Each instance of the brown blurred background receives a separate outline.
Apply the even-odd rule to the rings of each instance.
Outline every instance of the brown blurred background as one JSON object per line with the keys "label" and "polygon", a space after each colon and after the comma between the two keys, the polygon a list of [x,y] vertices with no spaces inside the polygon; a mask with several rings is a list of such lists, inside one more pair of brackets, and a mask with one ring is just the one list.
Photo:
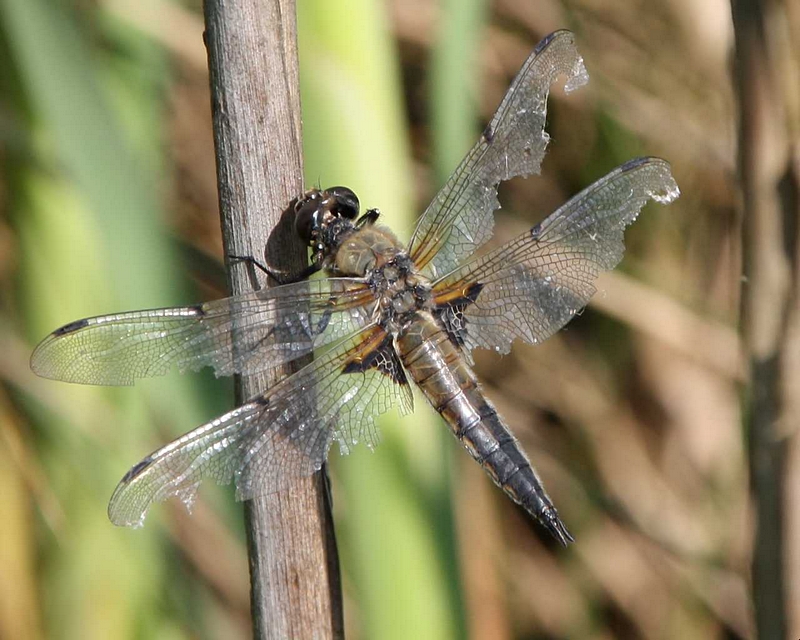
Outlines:
{"label": "brown blurred background", "polygon": [[[649,204],[626,235],[627,255],[619,269],[602,277],[595,300],[565,330],[536,348],[517,343],[509,356],[477,353],[477,370],[490,397],[520,438],[577,541],[567,551],[557,547],[496,488],[430,414],[387,420],[385,446],[334,463],[335,506],[349,638],[754,638],[756,634],[752,571],[784,539],[779,565],[760,569],[776,581],[756,584],[773,601],[785,587],[785,637],[800,638],[800,502],[797,439],[797,232],[800,119],[800,6],[791,0],[741,4],[735,30],[731,5],[723,0],[477,2],[410,0],[298,0],[307,184],[349,184],[367,207],[379,207],[400,235],[407,238],[414,219],[487,122],[522,61],[546,33],[572,28],[590,76],[590,85],[567,97],[559,86],[551,93],[548,129],[552,138],[541,176],[502,185],[496,238],[508,238],[541,218],[615,166],[639,154],[669,159],[683,196],[668,207]],[[105,518],[105,505],[119,477],[149,450],[230,407],[230,385],[211,376],[170,376],[129,389],[86,389],[36,378],[27,370],[30,350],[47,332],[72,319],[120,310],[191,303],[224,295],[202,11],[200,0],[0,0],[0,513],[0,638],[243,638],[249,636],[247,572],[239,508],[230,491],[205,487],[192,517],[172,503],[152,510],[142,531],[115,529]],[[741,323],[742,307],[755,321]]]}

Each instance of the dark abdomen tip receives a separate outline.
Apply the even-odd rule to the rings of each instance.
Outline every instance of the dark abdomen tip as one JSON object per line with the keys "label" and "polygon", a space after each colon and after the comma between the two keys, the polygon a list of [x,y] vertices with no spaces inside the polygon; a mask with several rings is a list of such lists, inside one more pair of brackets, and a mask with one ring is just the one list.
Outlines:
{"label": "dark abdomen tip", "polygon": [[574,538],[570,533],[554,508],[549,508],[539,517],[540,521],[550,533],[562,546],[567,547],[570,543],[574,542]]}

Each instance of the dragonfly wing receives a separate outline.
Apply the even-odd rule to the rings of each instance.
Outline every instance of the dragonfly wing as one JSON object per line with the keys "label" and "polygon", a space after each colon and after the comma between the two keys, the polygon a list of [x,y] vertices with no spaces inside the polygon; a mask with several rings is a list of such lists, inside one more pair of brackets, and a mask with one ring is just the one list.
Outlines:
{"label": "dragonfly wing", "polygon": [[601,271],[613,269],[622,259],[624,230],[632,222],[649,199],[665,204],[677,198],[680,192],[666,161],[656,158],[639,158],[622,165],[581,192],[542,222],[514,240],[482,257],[472,260],[435,283],[433,291],[438,313],[453,338],[468,350],[481,347],[507,353],[514,338],[520,338],[531,344],[541,342],[564,326],[589,300],[595,292],[594,281]]}
{"label": "dragonfly wing", "polygon": [[194,430],[153,453],[131,469],[120,482],[111,499],[108,516],[116,525],[141,526],[150,505],[176,495],[190,508],[202,479],[211,478],[222,485],[235,480],[237,498],[243,500],[284,488],[299,476],[307,476],[320,469],[333,442],[337,441],[343,454],[362,441],[372,448],[380,441],[374,419],[398,402],[402,412],[412,411],[413,400],[406,376],[389,335],[377,325],[372,325],[344,340],[295,374],[280,382],[267,392],[224,415]]}
{"label": "dragonfly wing", "polygon": [[582,60],[576,49],[573,34],[564,30],[553,33],[542,40],[520,70],[482,136],[441,189],[420,218],[409,245],[409,253],[417,266],[433,279],[451,271],[491,237],[494,223],[493,211],[498,208],[497,184],[513,177],[539,173],[549,137],[544,130],[549,89],[558,76],[566,76],[565,89],[569,92],[589,81]]}
{"label": "dragonfly wing", "polygon": [[370,323],[373,296],[362,280],[344,278],[311,280],[265,289],[189,307],[148,310],[94,317],[71,323],[54,331],[37,346],[31,358],[31,367],[39,376],[83,384],[130,385],[138,378],[164,375],[175,365],[180,371],[197,370],[210,365],[217,375],[252,374],[282,364],[308,354],[314,349],[337,340]]}

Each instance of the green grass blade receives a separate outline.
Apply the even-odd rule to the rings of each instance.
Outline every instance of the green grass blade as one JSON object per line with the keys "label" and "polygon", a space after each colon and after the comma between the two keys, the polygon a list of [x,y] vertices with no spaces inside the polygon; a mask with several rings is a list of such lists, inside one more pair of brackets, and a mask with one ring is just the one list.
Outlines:
{"label": "green grass blade", "polygon": [[[451,560],[454,554],[452,531],[443,526],[438,511],[445,488],[439,432],[445,428],[419,397],[415,415],[398,420],[391,415],[381,422],[386,440],[375,454],[359,450],[337,465],[346,517],[339,527],[344,570],[354,586],[358,609],[356,616],[365,638],[451,638],[464,636],[459,590]],[[304,143],[307,181],[324,187],[343,183],[356,191],[364,208],[380,207],[383,221],[407,240],[415,220],[411,194],[410,155],[404,121],[398,63],[381,3],[368,0],[349,0],[332,13],[326,3],[315,0],[300,3],[299,12]]]}

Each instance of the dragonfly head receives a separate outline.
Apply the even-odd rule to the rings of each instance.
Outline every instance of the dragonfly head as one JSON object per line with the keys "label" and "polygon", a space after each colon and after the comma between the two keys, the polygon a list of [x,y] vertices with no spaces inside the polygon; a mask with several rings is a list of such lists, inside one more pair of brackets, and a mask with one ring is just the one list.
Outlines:
{"label": "dragonfly head", "polygon": [[352,221],[358,216],[360,206],[358,198],[353,191],[346,187],[338,186],[324,190],[312,189],[296,202],[294,209],[295,213],[295,229],[300,238],[317,253],[324,253],[330,238],[341,236],[341,230],[337,228],[352,228]]}

